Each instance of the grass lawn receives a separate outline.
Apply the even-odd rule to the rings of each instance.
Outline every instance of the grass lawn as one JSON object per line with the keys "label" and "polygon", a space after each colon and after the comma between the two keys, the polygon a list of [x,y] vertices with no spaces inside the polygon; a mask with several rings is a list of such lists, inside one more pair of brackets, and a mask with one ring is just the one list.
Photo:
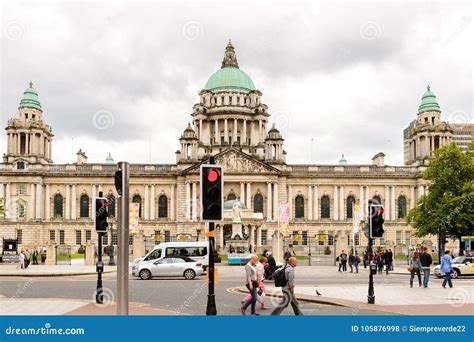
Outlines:
{"label": "grass lawn", "polygon": [[[71,259],[82,259],[84,258],[84,254],[80,254],[76,253],[77,254],[71,254]],[[69,259],[69,256],[67,255],[59,255],[58,257],[57,255],[57,260],[65,260]]]}

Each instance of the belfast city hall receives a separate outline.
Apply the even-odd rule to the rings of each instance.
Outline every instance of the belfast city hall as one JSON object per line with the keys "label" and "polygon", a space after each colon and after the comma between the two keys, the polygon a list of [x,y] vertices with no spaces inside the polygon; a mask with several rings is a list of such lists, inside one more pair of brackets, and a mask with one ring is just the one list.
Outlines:
{"label": "belfast city hall", "polygon": [[[359,214],[366,216],[368,198],[382,204],[385,210],[385,236],[374,243],[389,248],[403,248],[420,243],[429,243],[430,237],[415,238],[412,227],[405,222],[406,213],[417,204],[417,199],[430,190],[422,175],[434,150],[452,141],[465,148],[472,138],[473,124],[457,125],[442,121],[441,110],[434,93],[428,88],[422,96],[421,103],[414,103],[413,120],[403,132],[405,166],[385,165],[384,152],[379,152],[365,164],[348,164],[344,157],[335,165],[287,164],[283,132],[268,123],[271,113],[251,78],[239,66],[234,48],[229,41],[220,69],[210,76],[193,108],[192,119],[180,136],[175,164],[130,164],[130,202],[139,203],[139,230],[135,234],[146,240],[147,246],[165,241],[188,240],[204,240],[206,227],[199,219],[199,166],[213,155],[217,163],[225,168],[225,213],[223,221],[216,224],[218,250],[224,254],[228,252],[229,240],[233,238],[233,206],[239,201],[242,238],[254,251],[269,249],[279,227],[279,214],[282,203],[289,208],[289,229],[283,240],[298,254],[308,253],[309,247],[324,250],[351,248],[363,249],[368,242],[362,232],[353,232],[354,209],[359,207]],[[3,239],[16,239],[21,247],[34,248],[51,243],[71,246],[73,252],[88,241],[97,242],[93,219],[95,199],[101,191],[109,199],[110,231],[105,238],[105,244],[117,244],[117,207],[113,175],[117,167],[110,154],[103,163],[88,163],[86,151],[78,150],[76,163],[56,164],[52,160],[53,130],[48,124],[48,113],[43,111],[38,95],[31,82],[20,101],[17,114],[6,122],[7,147],[0,165],[0,199],[1,203],[0,234]],[[436,237],[431,237],[436,247]]]}

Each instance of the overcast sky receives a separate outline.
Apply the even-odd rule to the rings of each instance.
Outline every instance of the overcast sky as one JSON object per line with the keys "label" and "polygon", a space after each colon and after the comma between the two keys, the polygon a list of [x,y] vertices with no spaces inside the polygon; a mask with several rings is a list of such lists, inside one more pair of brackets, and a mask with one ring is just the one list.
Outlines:
{"label": "overcast sky", "polygon": [[[442,109],[442,120],[454,122],[473,122],[472,48],[473,44],[472,6],[470,2],[378,2],[252,2],[236,1],[203,2],[194,0],[189,2],[112,2],[2,1],[1,44],[0,107],[2,124],[6,126],[8,118],[16,116],[18,103],[30,79],[39,93],[45,120],[54,129],[53,157],[54,163],[69,163],[79,148],[85,151],[91,162],[103,162],[110,151],[116,161],[174,163],[180,135],[191,118],[192,107],[210,75],[220,67],[227,41],[231,38],[235,48],[239,65],[253,80],[270,112],[270,124],[275,123],[283,135],[288,163],[337,163],[343,152],[350,163],[371,163],[371,156],[383,150],[390,165],[403,165],[402,131],[415,117],[426,85],[430,84]],[[6,151],[5,133],[1,133],[0,149]]]}

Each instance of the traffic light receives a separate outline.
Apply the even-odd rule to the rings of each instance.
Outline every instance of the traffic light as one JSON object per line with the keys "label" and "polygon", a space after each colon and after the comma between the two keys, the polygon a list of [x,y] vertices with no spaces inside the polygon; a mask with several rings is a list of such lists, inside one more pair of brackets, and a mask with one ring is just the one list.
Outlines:
{"label": "traffic light", "polygon": [[379,238],[383,236],[384,232],[383,226],[384,220],[383,216],[384,212],[383,206],[379,205],[372,205],[370,211],[371,213],[369,218],[370,222],[369,221],[371,230],[370,235],[371,238]]}
{"label": "traffic light", "polygon": [[108,214],[108,203],[107,198],[101,197],[97,197],[95,200],[95,228],[97,233],[106,233],[108,229],[108,224],[107,220]]}
{"label": "traffic light", "polygon": [[220,166],[207,164],[205,165],[201,165],[200,172],[200,180],[201,190],[200,194],[201,214],[201,221],[223,221],[223,168]]}

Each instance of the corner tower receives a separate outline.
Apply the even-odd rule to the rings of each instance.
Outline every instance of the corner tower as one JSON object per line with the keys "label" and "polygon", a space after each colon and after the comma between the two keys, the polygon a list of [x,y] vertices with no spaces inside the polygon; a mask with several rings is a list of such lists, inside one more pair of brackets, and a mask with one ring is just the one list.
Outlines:
{"label": "corner tower", "polygon": [[29,86],[25,91],[19,105],[17,117],[10,119],[6,128],[7,134],[7,151],[3,158],[5,163],[14,164],[15,169],[24,169],[33,164],[48,164],[52,163],[51,154],[51,144],[53,136],[51,127],[43,123],[43,111],[37,93],[33,87],[33,83],[31,81]]}

